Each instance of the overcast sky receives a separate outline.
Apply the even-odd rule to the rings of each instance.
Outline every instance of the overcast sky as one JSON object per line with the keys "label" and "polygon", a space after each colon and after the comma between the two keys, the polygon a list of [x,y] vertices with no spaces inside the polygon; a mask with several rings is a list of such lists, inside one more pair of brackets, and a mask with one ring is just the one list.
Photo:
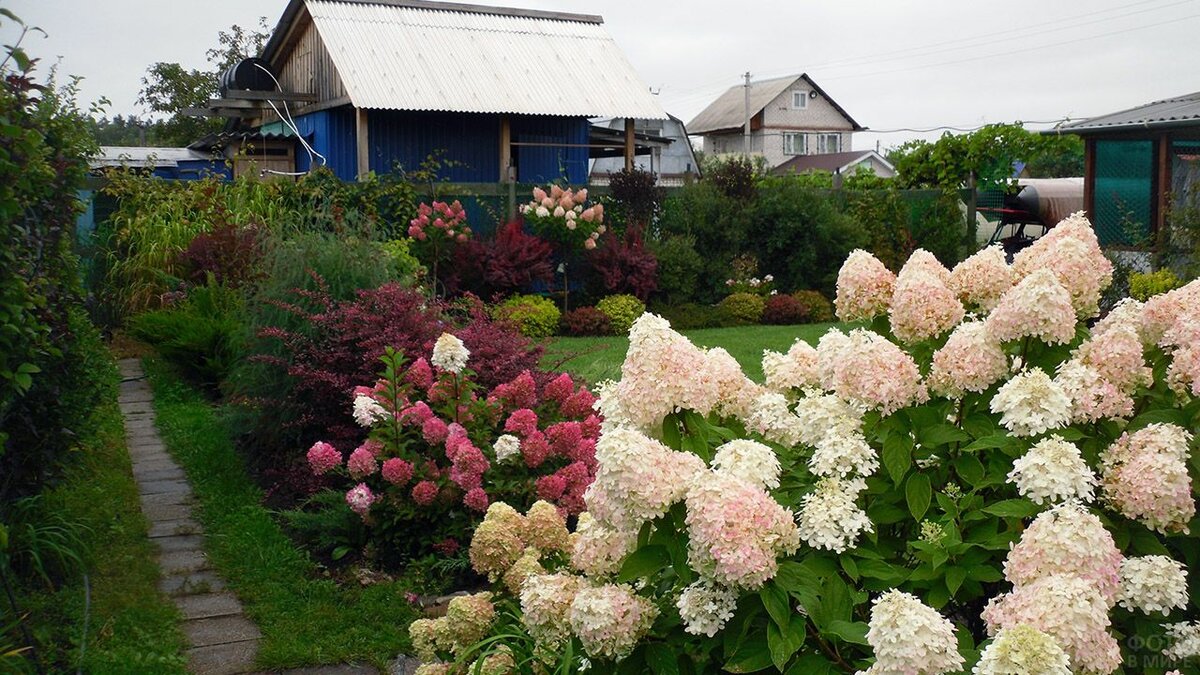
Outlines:
{"label": "overcast sky", "polygon": [[[945,126],[974,127],[988,122],[1050,120],[1093,116],[1200,89],[1200,0],[1089,0],[1085,2],[1009,0],[1005,2],[818,0],[761,0],[756,3],[702,0],[688,2],[549,0],[502,0],[492,3],[604,15],[608,29],[648,86],[660,93],[665,110],[687,121],[749,69],[755,79],[805,72],[862,124],[878,131]],[[50,35],[26,38],[27,51],[47,63],[61,57],[62,72],[83,76],[83,99],[109,98],[111,114],[143,112],[136,103],[142,75],[152,61],[177,61],[189,67],[205,67],[205,50],[215,44],[217,31],[234,24],[253,25],[261,15],[274,27],[287,0],[3,0],[3,4]],[[887,147],[913,137],[936,137],[939,133],[900,132],[855,134],[855,149]],[[0,32],[5,44],[14,36],[8,24]],[[573,81],[588,86],[586,76]]]}

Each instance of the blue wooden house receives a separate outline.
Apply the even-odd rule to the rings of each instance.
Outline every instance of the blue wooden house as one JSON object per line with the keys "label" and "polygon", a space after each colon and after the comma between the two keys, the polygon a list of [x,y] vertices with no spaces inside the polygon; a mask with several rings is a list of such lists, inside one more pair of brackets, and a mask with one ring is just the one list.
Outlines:
{"label": "blue wooden house", "polygon": [[588,118],[611,117],[628,119],[620,148],[630,164],[636,147],[633,120],[668,118],[596,16],[417,0],[291,0],[254,69],[269,69],[277,83],[274,92],[223,90],[223,98],[209,102],[211,111],[267,134],[283,133],[296,135],[295,171],[307,171],[314,163],[327,165],[342,179],[415,167],[436,151],[453,164],[442,176],[453,181],[479,183],[568,181],[586,183],[590,153],[596,148]]}

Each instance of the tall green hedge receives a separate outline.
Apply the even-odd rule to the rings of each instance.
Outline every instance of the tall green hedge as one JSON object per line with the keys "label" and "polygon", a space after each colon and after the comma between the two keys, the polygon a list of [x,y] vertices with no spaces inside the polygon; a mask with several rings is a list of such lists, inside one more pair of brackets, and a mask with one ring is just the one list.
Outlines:
{"label": "tall green hedge", "polygon": [[72,251],[75,221],[81,207],[76,195],[87,173],[87,156],[94,146],[86,131],[84,114],[76,107],[74,82],[63,87],[37,84],[31,74],[35,63],[18,49],[7,48],[0,78],[0,209],[0,505],[16,496],[36,492],[46,477],[50,475],[88,414],[91,373],[103,348],[83,309],[77,258]]}

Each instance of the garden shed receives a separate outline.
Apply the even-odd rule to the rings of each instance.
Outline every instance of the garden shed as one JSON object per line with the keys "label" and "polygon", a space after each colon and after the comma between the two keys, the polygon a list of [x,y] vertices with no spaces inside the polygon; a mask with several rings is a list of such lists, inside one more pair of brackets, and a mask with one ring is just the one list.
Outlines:
{"label": "garden shed", "polygon": [[621,117],[629,120],[619,147],[630,164],[634,151],[633,120],[668,118],[606,30],[599,16],[416,0],[291,0],[261,57],[277,77],[281,88],[275,108],[248,104],[242,122],[267,133],[298,131],[303,142],[296,155],[296,171],[324,162],[342,179],[403,167],[411,170],[436,151],[451,163],[442,176],[456,182],[491,183],[508,181],[543,182],[562,178],[577,183],[586,182],[591,141],[589,117]]}
{"label": "garden shed", "polygon": [[1150,245],[1165,223],[1172,208],[1195,198],[1200,176],[1200,92],[1160,100],[1125,110],[1062,125],[1049,133],[1070,133],[1080,135],[1085,141],[1084,203],[1102,244],[1109,246],[1144,247]]}

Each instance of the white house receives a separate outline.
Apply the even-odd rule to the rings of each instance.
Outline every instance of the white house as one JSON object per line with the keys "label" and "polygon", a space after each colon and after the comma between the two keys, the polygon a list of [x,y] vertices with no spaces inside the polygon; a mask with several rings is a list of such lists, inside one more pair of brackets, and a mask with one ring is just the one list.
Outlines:
{"label": "white house", "polygon": [[[806,74],[802,74],[749,83],[749,108],[751,132],[750,153],[763,156],[770,167],[777,167],[795,156],[838,153],[851,150],[852,132],[865,129],[831,98]],[[703,150],[710,154],[740,153],[744,151],[744,124],[747,111],[745,85],[730,88],[687,124],[690,133],[704,137]]]}
{"label": "white house", "polygon": [[[649,153],[635,156],[634,168],[656,175],[658,186],[674,187],[682,185],[699,175],[698,163],[683,122],[674,116],[669,115],[667,120],[635,120],[635,132],[651,139],[662,139],[669,142],[663,147],[653,147]],[[593,185],[609,185],[609,174],[621,171],[624,167],[623,157],[599,157],[592,161],[589,183]],[[624,119],[612,118],[593,123],[594,125],[615,130],[623,129]]]}
{"label": "white house", "polygon": [[868,170],[876,176],[883,178],[890,178],[896,175],[895,167],[884,157],[874,150],[861,150],[824,154],[802,155],[793,157],[772,169],[772,174],[779,175],[800,174],[811,172],[839,173],[843,176],[851,176],[861,170]]}

